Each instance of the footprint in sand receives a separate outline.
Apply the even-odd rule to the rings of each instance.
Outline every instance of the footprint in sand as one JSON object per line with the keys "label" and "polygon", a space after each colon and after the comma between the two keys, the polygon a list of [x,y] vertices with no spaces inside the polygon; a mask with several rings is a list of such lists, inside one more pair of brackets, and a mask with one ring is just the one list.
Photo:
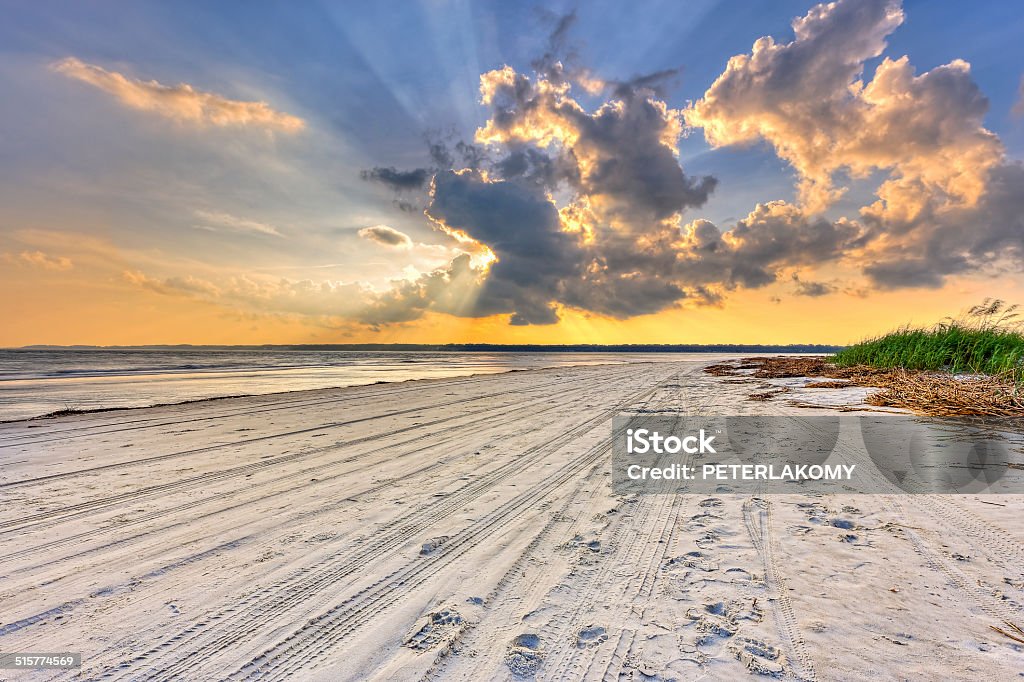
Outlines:
{"label": "footprint in sand", "polygon": [[708,644],[718,638],[728,638],[734,636],[737,630],[736,623],[723,614],[713,613],[706,606],[702,609],[694,608],[687,610],[686,615],[693,624],[699,634],[695,640],[695,645],[702,646]]}
{"label": "footprint in sand", "polygon": [[694,641],[694,645],[700,647],[711,643],[720,638],[731,638],[739,631],[739,621],[744,620],[759,622],[763,619],[763,612],[755,598],[749,601],[744,599],[732,600],[727,603],[722,601],[706,603],[702,608],[691,608],[687,610],[686,616],[692,623],[699,634]]}
{"label": "footprint in sand", "polygon": [[729,644],[730,651],[753,673],[772,676],[781,676],[785,670],[785,660],[779,649],[760,640],[746,637],[738,637]]}
{"label": "footprint in sand", "polygon": [[764,617],[764,611],[760,606],[757,598],[753,598],[749,600],[740,600],[730,603],[728,612],[733,621],[748,620],[752,622],[761,622]]}
{"label": "footprint in sand", "polygon": [[428,614],[420,628],[405,640],[404,646],[420,651],[430,650],[443,641],[452,641],[463,621],[459,613],[451,609],[444,609],[439,611]]}
{"label": "footprint in sand", "polygon": [[595,538],[590,534],[591,539],[586,538],[582,535],[577,534],[567,542],[559,546],[558,549],[574,551],[576,555],[576,563],[583,565],[593,565],[599,560],[602,549],[602,545],[600,540]]}
{"label": "footprint in sand", "polygon": [[684,599],[693,590],[703,589],[708,583],[717,581],[715,577],[719,565],[705,553],[700,551],[694,551],[682,556],[673,557],[663,563],[661,569],[665,576],[664,587],[666,594],[675,599]]}
{"label": "footprint in sand", "polygon": [[703,513],[692,516],[689,520],[688,525],[702,527],[713,521],[722,519],[722,516],[708,512]]}
{"label": "footprint in sand", "polygon": [[758,575],[752,573],[744,568],[736,567],[726,568],[724,572],[728,582],[737,583],[763,584],[762,578]]}
{"label": "footprint in sand", "polygon": [[702,533],[695,541],[696,546],[701,549],[708,549],[715,545],[720,540],[720,536],[715,532],[710,530]]}
{"label": "footprint in sand", "polygon": [[581,630],[578,634],[577,639],[577,648],[592,648],[608,640],[608,636],[605,628],[600,626],[590,625]]}
{"label": "footprint in sand", "polygon": [[533,676],[540,667],[543,661],[543,653],[541,649],[541,639],[537,634],[529,633],[523,633],[514,638],[507,650],[505,657],[506,665],[514,675],[525,677]]}
{"label": "footprint in sand", "polygon": [[828,518],[833,512],[819,502],[804,502],[797,503],[797,507],[804,513],[810,523],[819,525],[828,523]]}
{"label": "footprint in sand", "polygon": [[681,568],[692,568],[706,572],[711,572],[717,570],[718,566],[717,562],[713,561],[708,554],[700,551],[692,551],[682,556],[670,558],[663,567],[666,571]]}
{"label": "footprint in sand", "polygon": [[432,538],[422,544],[419,554],[421,556],[427,556],[432,554],[435,552],[449,539],[448,536],[441,536]]}
{"label": "footprint in sand", "polygon": [[674,599],[685,599],[690,592],[701,590],[717,580],[715,577],[718,570],[718,562],[705,552],[693,551],[680,556],[673,557],[662,564],[662,570],[665,574],[664,591]]}

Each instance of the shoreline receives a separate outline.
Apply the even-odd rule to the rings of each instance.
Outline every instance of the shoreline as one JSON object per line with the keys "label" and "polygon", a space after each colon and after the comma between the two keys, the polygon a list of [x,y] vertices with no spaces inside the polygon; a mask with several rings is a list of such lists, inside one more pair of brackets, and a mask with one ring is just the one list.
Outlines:
{"label": "shoreline", "polygon": [[[688,361],[679,354],[663,353],[672,359],[666,360],[654,357],[636,360],[626,359],[620,361],[592,362],[581,362],[577,364],[555,364],[546,366],[501,368],[494,371],[471,371],[467,373],[433,377],[429,376],[401,379],[379,379],[375,381],[256,392],[233,393],[155,402],[141,405],[105,406],[90,408],[58,409],[32,416],[9,418],[0,418],[0,425],[28,421],[46,420],[75,415],[127,410],[133,410],[180,405],[208,401],[265,396],[323,390],[331,390],[391,383],[406,383],[414,381],[428,381],[503,374],[515,372],[575,367],[639,364],[663,361]],[[162,374],[151,374],[91,375],[40,379],[40,381],[71,381],[85,379],[135,379],[147,377],[174,376],[174,371]],[[197,375],[215,377],[223,373],[218,371],[196,373]],[[621,354],[627,357],[657,354],[636,352]],[[728,354],[709,352],[708,355],[734,357]],[[294,368],[282,367],[273,370],[287,371]],[[567,352],[564,355],[572,355],[577,353]],[[684,355],[697,355],[692,352]],[[0,380],[1,388],[4,380]],[[25,381],[19,379],[10,381]]]}
{"label": "shoreline", "polygon": [[[310,393],[322,391],[330,391],[391,384],[405,384],[415,382],[446,381],[456,379],[503,375],[515,372],[531,372],[562,368],[589,367],[597,367],[624,364],[626,363],[597,363],[584,365],[567,365],[551,367],[525,368],[513,368],[492,372],[475,372],[470,374],[441,377],[427,377],[389,381],[381,380],[368,383],[284,390],[265,393],[250,393],[205,397],[172,402],[155,403],[146,405],[92,408],[72,410],[62,410],[30,417],[5,420],[0,420],[0,425],[56,419],[75,416],[120,411],[133,411],[236,399],[282,396],[300,393]],[[643,361],[629,364],[644,364]]]}
{"label": "shoreline", "polygon": [[[534,368],[691,359],[693,354],[622,353],[492,354],[367,354],[351,360],[336,356],[320,357],[321,362],[295,367],[279,354],[263,357],[263,369],[239,368],[242,363],[249,362],[244,354],[232,354],[226,357],[183,358],[175,353],[165,354],[155,361],[143,359],[137,354],[118,355],[116,360],[96,359],[94,352],[87,360],[78,360],[57,352],[55,367],[75,376],[44,376],[0,381],[0,422],[10,422],[56,414],[69,414],[87,411],[135,408],[233,396],[266,395],[288,391],[367,385],[380,381],[396,382],[427,378],[460,377]],[[0,372],[24,374],[39,360],[13,362],[0,358]],[[183,362],[191,367],[188,372],[177,371]],[[147,370],[143,373],[138,372],[140,361]],[[201,367],[212,362],[211,369],[204,371]],[[226,362],[230,370],[221,368]]]}

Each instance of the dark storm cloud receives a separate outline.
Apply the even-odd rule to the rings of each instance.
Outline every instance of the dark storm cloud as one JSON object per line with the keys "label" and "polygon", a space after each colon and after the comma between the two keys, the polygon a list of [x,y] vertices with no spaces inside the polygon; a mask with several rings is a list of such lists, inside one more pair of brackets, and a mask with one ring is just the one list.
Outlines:
{"label": "dark storm cloud", "polygon": [[391,167],[377,167],[360,172],[362,179],[367,181],[380,183],[396,191],[409,191],[423,188],[430,176],[430,171],[424,168],[420,168],[407,171],[401,171]]}
{"label": "dark storm cloud", "polygon": [[561,231],[558,211],[541,191],[523,184],[509,181],[487,182],[475,174],[446,171],[435,176],[433,199],[427,211],[430,217],[466,234],[491,249],[497,258],[484,282],[476,306],[478,315],[513,312],[512,324],[549,324],[558,320],[551,303],[557,299],[563,281],[576,273],[580,262],[578,246],[572,236]]}
{"label": "dark storm cloud", "polygon": [[670,81],[680,75],[682,69],[672,68],[637,76],[625,81],[612,81],[614,97],[623,98],[632,96],[639,92],[647,92],[659,97],[663,97],[667,86]]}
{"label": "dark storm cloud", "polygon": [[552,156],[532,147],[522,147],[511,151],[491,167],[503,179],[525,181],[549,189],[557,188],[564,181],[576,186],[579,182],[579,171],[578,166],[570,154],[565,153]]}
{"label": "dark storm cloud", "polygon": [[1024,262],[1024,167],[1019,163],[1008,163],[997,166],[989,172],[984,193],[975,205],[955,207],[943,205],[941,197],[937,197],[912,219],[896,223],[882,221],[871,215],[866,216],[867,223],[878,232],[894,233],[900,236],[899,244],[882,251],[863,270],[874,286],[885,289],[912,287],[938,288],[944,284],[947,276],[973,272],[1001,265],[1019,268]]}
{"label": "dark storm cloud", "polygon": [[795,285],[794,293],[799,296],[812,297],[821,297],[835,292],[837,288],[833,285],[828,283],[801,279],[795,272],[792,279]]}
{"label": "dark storm cloud", "polygon": [[713,176],[694,177],[686,175],[671,148],[663,140],[672,122],[666,119],[665,110],[638,92],[633,92],[619,107],[603,107],[594,115],[578,114],[574,117],[579,128],[579,137],[573,148],[592,159],[593,164],[580,182],[582,191],[589,195],[605,196],[615,201],[618,209],[624,215],[638,219],[662,219],[687,208],[703,206],[718,182]]}
{"label": "dark storm cloud", "polygon": [[412,239],[407,235],[386,225],[376,225],[359,230],[358,236],[385,246],[393,247],[410,248],[412,245]]}
{"label": "dark storm cloud", "polygon": [[[485,103],[491,107],[491,117],[485,130],[486,138],[504,143],[510,155],[497,164],[500,171],[505,163],[517,170],[523,163],[523,149],[532,146],[535,160],[539,155],[556,156],[563,167],[567,161],[577,165],[574,172],[561,171],[553,179],[568,179],[581,194],[606,200],[609,209],[620,218],[636,222],[637,229],[645,229],[649,221],[662,219],[689,208],[703,206],[718,183],[712,176],[694,177],[686,175],[675,155],[675,139],[681,130],[677,116],[647,88],[637,85],[621,86],[619,96],[592,113],[542,80],[533,81],[524,75],[504,70],[484,75]],[[549,139],[553,137],[562,143],[557,148]]]}
{"label": "dark storm cloud", "polygon": [[548,18],[555,24],[548,36],[547,45],[544,54],[532,61],[531,66],[536,73],[555,82],[563,82],[567,75],[576,69],[578,55],[569,43],[569,33],[577,19],[576,10],[563,15],[552,15]]}
{"label": "dark storm cloud", "polygon": [[910,287],[931,288],[941,287],[944,282],[944,274],[935,269],[933,263],[927,259],[903,259],[896,261],[879,262],[865,267],[864,271],[875,286],[881,289],[893,289]]}
{"label": "dark storm cloud", "polygon": [[689,224],[685,248],[679,253],[684,278],[701,283],[721,282],[727,288],[758,288],[776,282],[780,268],[816,265],[836,260],[859,236],[859,225],[845,220],[831,221],[821,218],[809,218],[796,207],[785,202],[779,201],[759,205],[745,218],[737,222],[727,237],[712,223],[702,220]]}

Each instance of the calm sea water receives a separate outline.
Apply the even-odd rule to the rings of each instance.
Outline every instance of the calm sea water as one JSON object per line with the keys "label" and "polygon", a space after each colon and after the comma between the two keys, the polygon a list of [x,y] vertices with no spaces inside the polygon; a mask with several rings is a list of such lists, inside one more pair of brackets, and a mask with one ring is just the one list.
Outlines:
{"label": "calm sea water", "polygon": [[375,382],[462,376],[530,368],[706,358],[708,354],[662,353],[613,353],[377,352],[278,350],[168,350],[144,349],[122,350],[60,350],[0,350],[0,421],[28,418],[63,409],[82,410],[115,407],[134,407],[232,395],[263,394],[295,390],[371,384]]}

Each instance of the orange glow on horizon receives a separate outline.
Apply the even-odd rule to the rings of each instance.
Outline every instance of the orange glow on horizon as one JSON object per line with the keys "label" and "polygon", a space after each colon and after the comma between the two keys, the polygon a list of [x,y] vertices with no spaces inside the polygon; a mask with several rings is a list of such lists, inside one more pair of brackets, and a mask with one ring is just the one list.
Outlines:
{"label": "orange glow on horizon", "polygon": [[[907,324],[927,325],[954,314],[992,294],[993,280],[960,280],[941,289],[875,292],[865,298],[843,292],[817,298],[790,296],[782,283],[759,290],[741,290],[730,293],[721,307],[684,307],[622,321],[563,308],[558,324],[542,326],[509,326],[507,314],[471,319],[429,312],[418,320],[373,328],[340,319],[233,309],[225,305],[183,296],[163,295],[108,276],[91,276],[80,268],[54,269],[24,267],[0,271],[0,285],[10,294],[0,301],[0,315],[18,322],[0,328],[0,346],[9,347],[37,344],[70,345],[222,344],[395,343],[625,344],[632,343],[811,343],[846,344]],[[1011,301],[1024,299],[1021,286],[1002,284],[998,295]]]}

